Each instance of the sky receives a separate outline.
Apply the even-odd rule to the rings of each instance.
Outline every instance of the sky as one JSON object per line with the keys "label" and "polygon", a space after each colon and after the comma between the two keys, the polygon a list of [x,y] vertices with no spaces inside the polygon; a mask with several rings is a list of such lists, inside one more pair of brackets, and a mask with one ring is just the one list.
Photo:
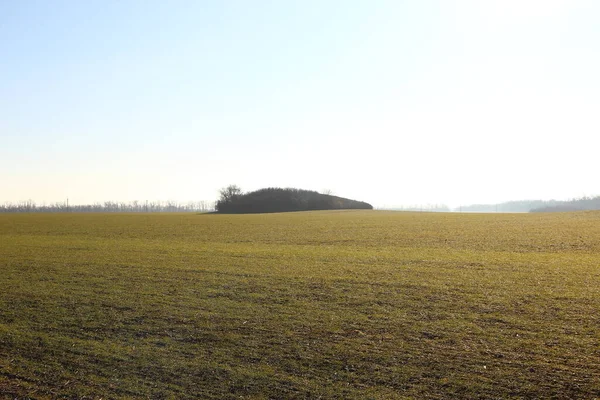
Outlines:
{"label": "sky", "polygon": [[27,200],[50,203],[69,199],[71,204],[141,200],[216,200],[220,188],[234,183],[246,191],[275,186],[331,191],[335,195],[366,201],[378,207],[432,204],[462,205],[524,199],[563,199],[600,194],[597,163],[600,125],[600,1],[590,0],[350,0],[96,1],[0,0],[0,203]]}

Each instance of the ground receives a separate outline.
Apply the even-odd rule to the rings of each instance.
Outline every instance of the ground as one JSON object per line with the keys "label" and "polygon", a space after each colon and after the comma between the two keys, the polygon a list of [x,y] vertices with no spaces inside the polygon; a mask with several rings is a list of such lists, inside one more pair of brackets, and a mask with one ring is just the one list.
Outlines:
{"label": "ground", "polygon": [[9,398],[340,398],[372,399],[395,398],[600,398],[600,213],[532,214],[446,214],[359,211],[253,215],[145,214],[0,214],[0,395]]}

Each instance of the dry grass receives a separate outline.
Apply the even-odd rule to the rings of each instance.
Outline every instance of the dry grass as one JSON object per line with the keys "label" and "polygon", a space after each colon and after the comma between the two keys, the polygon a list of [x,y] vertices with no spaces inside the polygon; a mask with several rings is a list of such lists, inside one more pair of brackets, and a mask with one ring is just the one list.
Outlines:
{"label": "dry grass", "polygon": [[251,215],[125,215],[65,214],[0,215],[0,393],[6,397],[37,398],[374,398],[600,398],[600,213],[544,214],[432,214],[355,211]]}

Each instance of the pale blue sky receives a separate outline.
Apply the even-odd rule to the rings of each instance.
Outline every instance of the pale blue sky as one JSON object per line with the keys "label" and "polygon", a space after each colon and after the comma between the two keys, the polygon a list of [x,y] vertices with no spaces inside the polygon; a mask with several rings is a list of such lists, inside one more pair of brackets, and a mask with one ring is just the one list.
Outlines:
{"label": "pale blue sky", "polygon": [[323,190],[385,206],[433,203],[461,204],[531,198],[562,198],[600,194],[597,172],[597,140],[600,127],[600,2],[590,0],[332,1],[0,1],[0,202],[26,200],[53,202],[69,198],[73,204],[112,200],[214,200],[219,188],[234,182],[246,190],[277,186]]}

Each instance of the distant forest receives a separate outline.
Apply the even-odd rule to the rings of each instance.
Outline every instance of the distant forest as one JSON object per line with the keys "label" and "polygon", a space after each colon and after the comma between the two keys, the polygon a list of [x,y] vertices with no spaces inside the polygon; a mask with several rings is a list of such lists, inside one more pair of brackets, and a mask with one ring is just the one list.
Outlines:
{"label": "distant forest", "polygon": [[472,212],[564,212],[573,211],[596,210],[600,210],[600,196],[594,197],[584,197],[565,201],[553,200],[532,200],[512,201],[495,204],[478,204],[466,206],[461,206],[453,211]]}
{"label": "distant forest", "polygon": [[313,191],[290,188],[266,188],[251,192],[243,193],[239,187],[232,185],[221,191],[221,197],[216,204],[216,211],[220,213],[262,213],[319,210],[356,209],[373,209],[372,205],[365,202],[353,200],[327,194],[323,194]]}
{"label": "distant forest", "polygon": [[476,204],[458,207],[454,209],[454,211],[465,212],[529,212],[534,209],[554,204],[554,200],[547,201],[541,200],[521,200],[517,201],[511,201],[495,204]]}
{"label": "distant forest", "polygon": [[533,208],[530,212],[560,212],[573,211],[596,210],[600,210],[600,196],[593,197],[584,197],[567,201],[553,201],[539,207]]}
{"label": "distant forest", "polygon": [[452,210],[447,205],[443,204],[426,204],[424,205],[414,205],[404,206],[388,207],[384,207],[380,208],[381,210],[400,211],[423,212],[451,212]]}
{"label": "distant forest", "polygon": [[182,204],[174,201],[152,201],[142,202],[138,201],[126,202],[116,202],[110,201],[88,205],[70,205],[68,201],[49,204],[38,205],[33,201],[29,200],[16,203],[6,203],[0,206],[0,213],[31,212],[81,212],[85,213],[92,212],[124,212],[128,213],[143,212],[208,212],[214,210],[214,202],[201,201]]}

